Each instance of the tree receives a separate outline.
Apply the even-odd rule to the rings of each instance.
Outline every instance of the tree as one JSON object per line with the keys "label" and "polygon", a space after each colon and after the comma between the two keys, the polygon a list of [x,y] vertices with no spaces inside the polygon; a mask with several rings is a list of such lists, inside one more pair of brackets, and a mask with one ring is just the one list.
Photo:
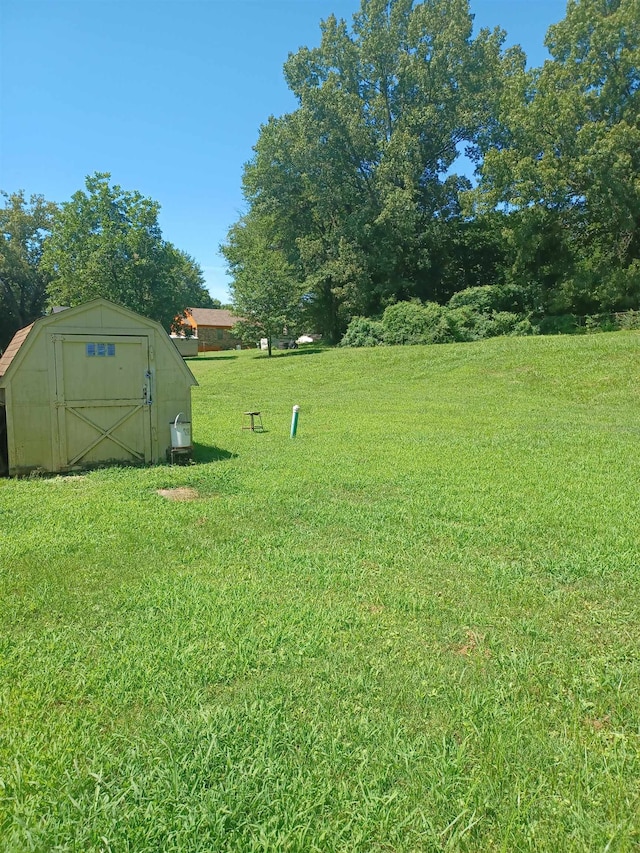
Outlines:
{"label": "tree", "polygon": [[467,0],[431,0],[413,5],[412,0],[363,0],[350,32],[345,21],[330,17],[321,24],[322,36],[319,48],[298,50],[285,64],[285,76],[300,105],[294,113],[270,120],[261,130],[253,158],[244,171],[243,188],[252,216],[272,218],[289,262],[299,269],[309,295],[308,308],[327,339],[337,341],[351,316],[377,314],[395,300],[416,297],[446,301],[452,293],[434,266],[450,221],[459,217],[458,193],[470,184],[451,170],[462,146],[474,147],[480,131],[492,127],[493,103],[503,78],[518,57],[502,54],[503,32],[483,30],[472,39],[472,21]]}
{"label": "tree", "polygon": [[576,310],[580,312],[636,307],[640,304],[640,0],[569,0],[565,19],[549,29],[545,42],[552,56],[541,68],[520,72],[504,91],[497,126],[483,141],[485,157],[476,200],[483,209],[504,205],[514,213],[515,276],[532,277],[540,306],[544,310]]}
{"label": "tree", "polygon": [[230,230],[227,243],[220,248],[228,263],[233,280],[230,287],[234,312],[243,319],[236,324],[235,331],[242,340],[254,342],[264,337],[268,340],[268,356],[272,356],[272,338],[284,335],[292,335],[299,325],[302,314],[303,298],[302,286],[296,278],[295,272],[278,242],[278,236],[272,219],[248,214]]}
{"label": "tree", "polygon": [[23,191],[12,193],[2,193],[6,204],[0,211],[0,350],[4,348],[16,330],[27,325],[43,314],[47,298],[48,274],[41,265],[44,240],[50,230],[56,206],[39,195],[32,195],[27,203]]}
{"label": "tree", "polygon": [[109,173],[96,173],[86,179],[86,191],[77,191],[68,202],[64,203],[54,218],[51,236],[46,242],[42,262],[52,278],[49,288],[50,302],[72,306],[98,296],[104,297],[158,321],[168,330],[175,319],[189,305],[209,307],[211,299],[205,287],[201,269],[191,257],[164,240],[157,220],[160,205],[136,192],[129,192],[116,185],[111,186]]}

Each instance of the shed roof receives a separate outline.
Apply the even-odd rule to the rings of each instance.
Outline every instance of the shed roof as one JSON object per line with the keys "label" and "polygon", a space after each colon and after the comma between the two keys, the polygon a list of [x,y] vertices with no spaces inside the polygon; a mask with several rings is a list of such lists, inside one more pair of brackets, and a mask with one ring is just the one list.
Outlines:
{"label": "shed roof", "polygon": [[10,342],[0,359],[0,378],[4,375],[28,335],[34,324],[31,324],[17,331]]}
{"label": "shed roof", "polygon": [[175,359],[176,363],[192,385],[198,385],[197,381],[182,357],[166,332],[158,322],[145,317],[129,309],[111,302],[101,297],[94,299],[73,308],[67,308],[60,312],[39,318],[16,333],[0,359],[0,387],[4,387],[10,380],[6,375],[15,359],[20,355],[13,369],[18,369],[24,350],[29,349],[29,335],[34,326],[40,327],[64,323],[69,319],[81,317],[87,312],[104,307],[116,313],[135,317],[141,324],[153,327],[158,331],[161,340],[166,340],[170,352]]}
{"label": "shed roof", "polygon": [[230,311],[223,309],[195,308],[188,308],[187,310],[196,324],[202,326],[225,327],[232,327],[240,318],[236,316]]}

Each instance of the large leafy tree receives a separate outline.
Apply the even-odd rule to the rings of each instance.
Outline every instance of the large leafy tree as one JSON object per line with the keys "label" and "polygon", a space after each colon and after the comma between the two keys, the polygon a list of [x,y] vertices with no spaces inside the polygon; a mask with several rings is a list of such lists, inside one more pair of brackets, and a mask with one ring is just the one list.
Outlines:
{"label": "large leafy tree", "polygon": [[234,311],[241,319],[236,326],[236,330],[243,340],[254,342],[263,337],[267,339],[269,357],[272,352],[272,339],[285,334],[291,336],[298,328],[303,311],[303,290],[294,268],[284,252],[272,217],[263,216],[259,217],[249,213],[230,230],[227,242],[222,249],[232,275],[231,290]]}
{"label": "large leafy tree", "polygon": [[552,58],[536,69],[514,76],[503,92],[498,122],[484,140],[485,156],[478,198],[486,208],[504,204],[514,212],[515,275],[535,281],[535,299],[543,310],[594,310],[640,306],[640,0],[569,0],[565,19],[548,30],[546,43]]}
{"label": "large leafy tree", "polygon": [[72,306],[97,296],[102,296],[158,321],[168,330],[176,318],[190,305],[209,306],[211,302],[200,268],[192,258],[163,239],[158,222],[159,204],[135,192],[130,192],[110,183],[110,174],[96,173],[86,179],[86,191],[77,191],[68,202],[64,203],[54,218],[51,235],[46,242],[42,263],[52,277],[49,292],[50,302]]}
{"label": "large leafy tree", "polygon": [[300,105],[291,115],[271,119],[261,130],[253,158],[244,171],[244,190],[252,215],[274,217],[286,255],[300,269],[308,295],[307,305],[327,338],[336,340],[351,315],[376,313],[395,300],[414,296],[445,301],[451,294],[451,283],[434,268],[434,257],[442,258],[441,243],[448,238],[447,222],[459,216],[458,195],[469,183],[451,170],[462,147],[474,148],[479,131],[491,125],[494,104],[505,72],[522,61],[519,55],[502,55],[503,32],[482,31],[473,39],[468,0],[432,0],[415,4],[410,0],[364,0],[350,30],[345,22],[332,16],[321,24],[321,46],[297,51],[284,66],[287,80]]}
{"label": "large leafy tree", "polygon": [[50,231],[56,205],[35,194],[27,201],[22,191],[9,194],[4,192],[5,205],[0,211],[0,350],[4,348],[16,330],[28,324],[43,314],[47,299],[47,288],[50,277],[41,264],[44,241]]}

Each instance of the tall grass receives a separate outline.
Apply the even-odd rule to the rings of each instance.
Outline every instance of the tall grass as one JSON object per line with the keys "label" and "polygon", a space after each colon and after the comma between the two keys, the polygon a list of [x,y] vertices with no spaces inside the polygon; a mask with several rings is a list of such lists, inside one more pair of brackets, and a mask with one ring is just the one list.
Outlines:
{"label": "tall grass", "polygon": [[[639,335],[623,332],[575,338],[500,338],[475,344],[357,350],[303,349],[266,358],[255,352],[213,355],[190,363],[201,386],[194,390],[195,465],[142,469],[104,469],[81,476],[0,481],[0,849],[10,851],[255,851],[634,850],[640,845],[639,478],[640,414]],[[168,502],[156,490],[184,486],[197,490],[196,501]],[[243,411],[261,409],[266,433],[243,431]],[[297,438],[288,438],[292,405],[301,405]]]}

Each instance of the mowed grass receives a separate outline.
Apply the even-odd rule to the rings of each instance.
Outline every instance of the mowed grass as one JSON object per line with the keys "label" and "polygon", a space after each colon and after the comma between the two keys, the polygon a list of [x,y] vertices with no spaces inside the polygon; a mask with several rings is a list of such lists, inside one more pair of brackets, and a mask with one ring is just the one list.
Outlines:
{"label": "mowed grass", "polygon": [[[97,470],[82,476],[0,481],[0,850],[15,851],[632,851],[640,846],[640,335],[622,332],[571,338],[496,339],[476,344],[358,350],[303,349],[266,358],[256,352],[224,353],[189,362],[201,386],[193,391],[196,465]],[[266,433],[243,431],[243,410],[261,409]],[[197,500],[166,501],[158,488],[195,488]],[[292,405],[301,405],[298,436],[289,438]]]}

